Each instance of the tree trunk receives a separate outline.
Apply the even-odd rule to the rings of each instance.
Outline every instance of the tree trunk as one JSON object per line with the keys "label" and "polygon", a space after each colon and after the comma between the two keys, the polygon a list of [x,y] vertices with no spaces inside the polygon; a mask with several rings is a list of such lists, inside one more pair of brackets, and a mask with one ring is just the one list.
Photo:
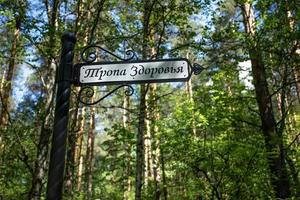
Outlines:
{"label": "tree trunk", "polygon": [[[292,65],[292,72],[294,79],[295,83],[298,102],[300,105],[300,73],[298,65],[298,63],[296,63]],[[292,12],[291,10],[294,9],[288,4],[290,3],[286,0],[285,2],[286,10],[287,8],[286,16],[288,24],[288,26],[291,32],[294,32],[295,30],[295,19],[293,19]],[[293,50],[291,53],[292,56],[296,58],[297,57],[298,57],[300,53],[299,50],[299,45],[297,41],[294,41],[294,47],[292,48]]]}
{"label": "tree trunk", "polygon": [[159,139],[157,136],[159,129],[156,123],[156,122],[160,120],[160,116],[158,107],[157,102],[157,98],[156,94],[157,90],[157,84],[151,84],[150,91],[150,103],[152,108],[149,113],[150,113],[151,126],[150,130],[151,136],[150,134],[151,140],[151,145],[152,149],[151,153],[152,163],[153,178],[154,182],[155,200],[159,200],[160,198],[161,193],[160,186],[161,180],[160,157],[160,144]]}
{"label": "tree trunk", "polygon": [[[186,82],[185,83],[185,91],[190,102],[192,106],[192,127],[193,135],[196,136],[197,132],[195,120],[194,105],[193,92],[192,83],[192,79],[190,79]],[[189,59],[189,55],[187,52],[186,57],[188,59]]]}
{"label": "tree trunk", "polygon": [[43,90],[45,96],[44,98],[45,106],[42,113],[43,113],[41,123],[42,125],[40,129],[38,146],[37,149],[37,157],[35,163],[35,167],[32,179],[32,184],[29,196],[29,199],[35,200],[40,198],[44,184],[43,185],[43,180],[45,176],[47,168],[48,160],[48,153],[50,138],[52,131],[52,119],[51,121],[53,110],[53,103],[55,88],[55,80],[56,64],[53,58],[53,53],[55,48],[56,34],[57,24],[57,20],[59,5],[59,0],[54,0],[52,9],[50,14],[48,12],[49,30],[48,29],[49,37],[48,44],[49,49],[49,53],[46,57],[46,72],[44,76],[45,84]]}
{"label": "tree trunk", "polygon": [[[125,187],[123,197],[124,200],[128,200],[131,190],[132,185],[131,180],[130,178],[132,169],[131,168],[131,163],[132,159],[131,154],[131,144],[128,142],[129,143],[125,144],[125,148],[127,160],[126,172],[125,185],[124,183]],[[130,107],[130,97],[124,94],[123,103],[123,117],[122,115],[123,121],[123,127],[125,131],[130,131],[130,116],[128,110]]]}
{"label": "tree trunk", "polygon": [[[141,200],[142,198],[143,173],[144,171],[144,137],[145,129],[146,107],[146,96],[148,87],[144,84],[142,84],[140,90],[140,100],[139,111],[137,140],[136,147],[136,173],[135,194],[135,200]],[[152,1],[150,1],[144,0],[143,3],[144,7],[143,14],[143,34],[142,49],[142,53],[143,59],[147,59],[147,49],[149,37],[149,26],[151,11],[151,7]]]}
{"label": "tree trunk", "polygon": [[165,169],[165,164],[163,151],[161,149],[161,154],[160,158],[161,164],[162,177],[163,191],[163,199],[166,200],[167,200],[168,195],[167,188],[166,176]]}
{"label": "tree trunk", "polygon": [[[67,196],[73,198],[73,194],[76,178],[76,166],[78,165],[77,160],[77,152],[82,150],[78,150],[78,147],[83,147],[78,145],[78,141],[82,138],[83,131],[82,124],[85,124],[82,120],[82,114],[84,114],[84,107],[80,109],[81,104],[78,101],[76,96],[72,98],[73,106],[75,103],[75,109],[71,118],[71,125],[70,130],[68,136],[68,140],[66,164],[66,168],[64,186],[64,191]],[[82,22],[83,2],[82,0],[78,0],[76,4],[76,15],[75,28],[74,33],[75,31],[75,37],[78,37],[80,29]],[[83,40],[85,46],[88,40],[87,37],[87,32]],[[75,87],[76,93],[77,95],[80,90],[80,87]],[[89,13],[87,19],[85,20],[89,20]],[[80,60],[78,57],[76,60]]]}
{"label": "tree trunk", "polygon": [[[1,98],[1,102],[2,102],[0,114],[0,130],[5,130],[9,122],[9,113],[11,105],[10,99],[12,91],[12,86],[13,76],[15,68],[17,56],[17,49],[20,35],[21,17],[19,15],[15,17],[15,27],[13,37],[13,39],[10,51],[10,55],[8,63],[7,71],[3,75],[3,82],[1,85],[1,92],[0,90]],[[0,137],[1,139],[1,134]]]}
{"label": "tree trunk", "polygon": [[193,108],[192,109],[192,128],[193,134],[195,137],[197,133],[195,120],[194,107],[193,91],[192,88],[191,79],[189,80],[185,83],[185,91],[190,102]]}
{"label": "tree trunk", "polygon": [[81,109],[81,111],[79,119],[80,122],[79,127],[77,139],[77,146],[75,154],[75,162],[78,166],[77,177],[77,191],[80,191],[81,189],[82,180],[83,168],[83,157],[82,153],[83,141],[84,134],[85,120],[85,112],[86,108],[83,106]]}
{"label": "tree trunk", "polygon": [[144,140],[145,124],[146,100],[146,96],[147,90],[146,92],[146,87],[143,83],[143,85],[141,85],[140,94],[139,117],[138,128],[137,138],[136,151],[136,177],[135,190],[136,188],[135,195],[135,200],[142,200],[142,189],[143,181],[144,161]]}
{"label": "tree trunk", "polygon": [[73,100],[77,105],[75,109],[71,118],[72,123],[71,124],[70,130],[68,134],[67,150],[66,163],[65,173],[64,184],[64,192],[67,196],[72,197],[73,195],[73,189],[75,177],[75,170],[76,162],[75,164],[76,158],[77,140],[77,136],[78,130],[77,132],[78,122],[80,117],[79,108],[79,103],[75,97]]}
{"label": "tree trunk", "polygon": [[[152,151],[151,140],[152,142],[151,133],[151,113],[150,109],[152,106],[149,97],[149,95],[146,95],[146,104],[147,110],[145,111],[146,113],[145,115],[147,116],[145,121],[146,123],[146,130],[144,140],[144,151],[145,157],[144,155],[145,163],[145,174],[144,176],[145,188],[147,191],[149,179],[151,179],[152,175]],[[151,85],[148,86],[151,87]]]}
{"label": "tree trunk", "polygon": [[293,74],[296,87],[296,90],[298,102],[300,105],[300,79],[299,74],[300,74],[296,67],[294,65],[292,68],[292,72]]}
{"label": "tree trunk", "polygon": [[296,168],[293,160],[287,156],[287,163],[289,167],[289,171],[290,171],[292,177],[293,183],[295,190],[295,196],[296,198],[300,198],[300,185],[298,176],[299,172],[299,169]]}
{"label": "tree trunk", "polygon": [[[48,162],[48,158],[49,142],[52,131],[51,131],[50,127],[46,127],[43,125],[40,130],[40,135],[39,142],[37,147],[38,151],[36,160],[35,161],[35,168],[32,180],[32,186],[29,195],[29,199],[34,200],[38,200],[41,198],[41,194],[44,183],[43,182],[46,173]],[[46,124],[51,122],[43,122],[43,124]],[[50,120],[49,117],[45,120],[48,121]]]}
{"label": "tree trunk", "polygon": [[8,65],[6,69],[4,69],[3,74],[1,77],[0,88],[0,103],[1,101],[0,110],[0,158],[1,156],[0,162],[0,166],[1,164],[3,159],[2,155],[5,147],[4,141],[3,140],[5,131],[9,123],[9,114],[11,107],[12,82],[15,69],[16,62],[17,56],[17,50],[19,41],[20,33],[21,19],[21,15],[20,17],[19,15],[15,17],[15,25],[13,34],[13,38],[10,50],[10,56],[8,61]]}
{"label": "tree trunk", "polygon": [[244,22],[245,30],[248,35],[248,39],[251,40],[252,44],[250,44],[248,48],[252,67],[253,79],[258,107],[261,119],[262,126],[262,130],[265,140],[265,147],[266,147],[268,163],[271,175],[271,183],[277,198],[288,198],[290,195],[290,190],[288,177],[287,173],[287,169],[285,163],[285,155],[284,151],[282,138],[282,134],[278,134],[276,127],[276,123],[274,115],[272,106],[272,102],[268,88],[267,78],[266,71],[258,44],[254,42],[255,30],[255,21],[252,8],[249,3],[245,3],[241,6]]}
{"label": "tree trunk", "polygon": [[90,118],[88,135],[86,151],[85,171],[86,189],[85,188],[86,194],[86,199],[88,200],[92,199],[92,188],[93,190],[92,179],[93,168],[94,158],[94,153],[95,127],[95,109],[94,107],[90,107]]}

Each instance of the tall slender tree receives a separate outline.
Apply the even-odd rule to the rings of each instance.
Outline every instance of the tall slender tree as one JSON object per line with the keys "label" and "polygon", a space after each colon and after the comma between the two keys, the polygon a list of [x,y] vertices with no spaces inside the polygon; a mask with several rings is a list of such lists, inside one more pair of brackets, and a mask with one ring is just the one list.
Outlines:
{"label": "tall slender tree", "polygon": [[[26,12],[26,1],[19,1],[15,2],[11,5],[6,4],[7,8],[12,7],[13,15],[13,20],[12,38],[7,67],[3,74],[0,87],[1,100],[0,121],[0,130],[4,131],[8,125],[9,121],[9,115],[11,108],[11,104],[12,86],[14,74],[16,67],[18,63],[18,55],[20,43],[21,27],[23,19],[24,20]],[[1,139],[1,134],[0,137]]]}
{"label": "tall slender tree", "polygon": [[[144,139],[145,131],[146,109],[146,96],[148,89],[148,85],[141,85],[140,90],[140,96],[138,124],[137,142],[136,147],[136,169],[135,196],[135,200],[141,200],[142,198],[142,189],[144,178],[143,179],[144,169]],[[143,26],[142,39],[142,55],[143,59],[146,59],[148,55],[147,54],[149,37],[150,29],[150,19],[153,6],[153,2],[151,1],[142,1],[143,5],[143,15],[142,22]]]}
{"label": "tall slender tree", "polygon": [[59,12],[60,0],[55,0],[50,4],[48,0],[44,1],[44,5],[46,9],[47,17],[47,34],[45,35],[46,47],[46,54],[42,55],[45,61],[45,66],[42,67],[42,71],[43,73],[41,77],[43,85],[42,91],[43,95],[44,106],[41,110],[41,118],[38,122],[42,125],[39,128],[39,134],[37,150],[37,157],[36,157],[31,189],[29,195],[29,199],[38,199],[41,197],[44,184],[44,180],[46,173],[47,169],[49,148],[49,143],[52,131],[52,113],[54,108],[53,104],[55,87],[55,77],[57,65],[57,59],[58,55],[54,55],[57,53],[56,49],[56,45],[58,36],[57,35]]}
{"label": "tall slender tree", "polygon": [[269,90],[266,70],[259,42],[256,39],[256,21],[254,17],[254,13],[252,5],[248,2],[245,2],[239,5],[243,14],[244,30],[247,35],[249,56],[251,61],[252,71],[257,103],[259,110],[262,126],[262,131],[264,135],[265,139],[265,145],[267,153],[267,156],[269,167],[271,174],[271,183],[274,189],[277,198],[286,198],[290,197],[290,191],[288,173],[287,175],[286,161],[283,143],[283,134],[278,132],[277,125],[274,114],[273,108],[273,104]]}

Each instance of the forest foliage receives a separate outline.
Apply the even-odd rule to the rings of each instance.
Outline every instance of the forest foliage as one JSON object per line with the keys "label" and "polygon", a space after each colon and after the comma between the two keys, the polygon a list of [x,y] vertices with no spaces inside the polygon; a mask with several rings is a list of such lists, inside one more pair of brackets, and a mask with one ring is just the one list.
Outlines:
{"label": "forest foliage", "polygon": [[[66,32],[73,32],[77,38],[73,63],[83,62],[80,54],[87,45],[98,45],[125,59],[129,49],[136,53],[136,60],[151,60],[169,58],[187,58],[192,64],[197,63],[204,69],[200,75],[193,75],[188,82],[142,84],[132,85],[135,90],[133,95],[127,96],[122,88],[95,106],[86,106],[78,101],[80,87],[73,86],[70,101],[68,133],[63,190],[63,199],[146,200],[211,199],[300,199],[300,79],[300,4],[298,0],[163,0],[139,0],[135,1],[123,0],[0,0],[0,194],[0,199],[46,199],[47,185],[56,96],[56,77],[60,59],[62,34]],[[95,95],[89,101],[96,101],[117,86],[94,86]],[[103,51],[97,61],[116,61],[116,59]]]}

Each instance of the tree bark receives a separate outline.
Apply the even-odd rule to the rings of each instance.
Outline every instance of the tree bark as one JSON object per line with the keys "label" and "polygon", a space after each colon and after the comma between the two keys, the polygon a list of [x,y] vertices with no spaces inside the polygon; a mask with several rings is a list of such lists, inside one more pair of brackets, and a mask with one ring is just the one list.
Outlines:
{"label": "tree bark", "polygon": [[[141,200],[142,198],[143,172],[144,174],[144,139],[145,129],[146,107],[146,96],[148,87],[144,84],[142,84],[140,88],[140,99],[138,123],[138,131],[137,135],[136,152],[136,172],[135,195],[135,200]],[[149,25],[151,13],[151,7],[152,1],[150,1],[144,0],[143,3],[144,7],[143,14],[143,30],[142,51],[142,55],[143,59],[147,59],[147,55],[149,36]]]}
{"label": "tree bark", "polygon": [[92,199],[93,186],[92,183],[92,178],[94,158],[94,150],[95,130],[95,109],[94,107],[90,107],[90,118],[88,135],[86,151],[85,172],[86,190],[85,188],[86,194],[86,199],[88,200]]}
{"label": "tree bark", "polygon": [[77,191],[80,191],[81,189],[82,182],[83,166],[83,157],[82,153],[83,141],[84,134],[85,120],[85,107],[82,107],[79,119],[80,121],[78,133],[76,145],[77,146],[75,154],[75,162],[78,166],[77,177]]}
{"label": "tree bark", "polygon": [[193,107],[192,114],[192,131],[194,136],[196,136],[197,132],[195,120],[194,105],[193,93],[191,79],[189,80],[185,83],[185,90],[188,98],[190,102],[192,107]]}
{"label": "tree bark", "polygon": [[142,188],[143,182],[144,162],[144,139],[145,125],[146,99],[146,95],[147,91],[145,85],[141,85],[140,94],[139,116],[138,129],[137,137],[136,152],[136,177],[135,190],[136,188],[135,195],[135,200],[142,200]]}
{"label": "tree bark", "polygon": [[[152,106],[149,97],[149,95],[146,95],[146,104],[147,110],[145,111],[146,113],[145,115],[147,116],[145,121],[146,125],[146,128],[144,140],[144,151],[145,157],[144,155],[145,161],[145,173],[144,177],[145,187],[146,191],[148,188],[148,183],[152,176],[152,167],[153,169],[152,162],[152,151],[151,140],[152,142],[151,133],[151,118],[150,109]],[[151,87],[151,85],[148,86]]]}
{"label": "tree bark", "polygon": [[79,103],[75,97],[72,101],[76,104],[77,104],[74,111],[70,121],[72,121],[70,129],[68,136],[68,140],[67,144],[68,144],[67,148],[66,165],[65,171],[64,186],[64,193],[68,196],[72,198],[73,198],[73,189],[75,178],[75,170],[76,162],[75,164],[76,158],[77,140],[77,136],[78,130],[77,132],[78,122],[80,117],[79,108]]}
{"label": "tree bark", "polygon": [[160,142],[158,137],[157,136],[159,129],[156,123],[156,122],[160,120],[160,115],[157,103],[157,94],[156,96],[157,90],[157,84],[153,83],[155,84],[151,84],[150,89],[150,103],[152,108],[149,113],[150,113],[151,126],[150,130],[151,136],[150,134],[151,140],[151,150],[152,166],[154,185],[154,189],[155,195],[154,193],[155,200],[159,200],[160,198],[161,192],[160,188],[161,178],[160,157]]}
{"label": "tree bark", "polygon": [[[43,78],[45,83],[43,87],[43,92],[45,95],[44,99],[45,105],[43,109],[40,123],[42,124],[39,133],[39,140],[37,150],[37,156],[35,162],[35,166],[33,175],[32,180],[32,184],[31,189],[29,195],[29,199],[35,200],[40,199],[43,187],[44,186],[43,181],[47,170],[49,147],[50,139],[52,131],[52,124],[53,103],[55,88],[55,82],[56,64],[53,53],[54,53],[56,38],[57,21],[59,5],[60,0],[54,0],[52,8],[48,11],[48,15],[49,27],[48,32],[49,38],[47,43],[49,50],[49,54],[45,55],[46,57],[46,65],[45,74]],[[47,6],[47,0],[45,2]]]}
{"label": "tree bark", "polygon": [[299,174],[299,169],[296,168],[293,160],[287,156],[287,163],[289,167],[289,171],[290,171],[292,177],[293,183],[295,190],[295,196],[296,198],[300,198],[300,184],[298,176]]}
{"label": "tree bark", "polygon": [[15,26],[14,30],[12,43],[10,51],[10,56],[8,61],[8,65],[6,73],[3,74],[3,78],[2,81],[0,95],[1,93],[1,102],[2,102],[0,114],[0,130],[5,130],[9,122],[9,112],[11,108],[11,104],[10,99],[12,91],[12,84],[15,68],[17,56],[17,49],[19,41],[20,33],[21,20],[22,20],[20,15],[15,16]]}
{"label": "tree bark", "polygon": [[271,183],[277,198],[288,198],[290,195],[290,190],[288,177],[287,173],[287,169],[285,163],[285,155],[283,145],[282,134],[279,134],[277,131],[276,123],[273,110],[271,97],[268,89],[268,85],[266,71],[261,53],[259,49],[259,45],[255,41],[255,21],[252,8],[249,3],[245,3],[241,5],[244,22],[245,31],[248,36],[248,39],[250,44],[248,47],[252,68],[253,79],[255,90],[256,96],[256,100],[258,105],[262,126],[262,130],[265,140],[265,145],[266,149],[269,168],[271,175]]}
{"label": "tree bark", "polygon": [[[131,152],[131,145],[129,142],[123,145],[125,145],[126,157],[127,157],[126,176],[124,181],[125,181],[124,185],[125,185],[123,197],[124,200],[128,200],[131,190],[132,186],[131,179],[131,170],[132,172],[131,163],[132,159]],[[131,132],[130,123],[130,116],[128,110],[130,107],[130,97],[124,94],[123,103],[123,114],[122,118],[123,122],[123,127],[125,131]]]}
{"label": "tree bark", "polygon": [[162,150],[161,149],[161,154],[160,158],[161,166],[162,175],[163,191],[163,199],[166,200],[168,199],[167,182],[166,181],[165,164],[164,155]]}
{"label": "tree bark", "polygon": [[[293,18],[292,11],[293,8],[290,4],[289,6],[289,2],[287,0],[283,2],[285,2],[286,12],[286,16],[288,24],[289,30],[290,32],[294,32],[295,30],[295,19]],[[299,104],[300,102],[300,73],[298,65],[298,63],[293,63],[292,66],[292,71],[293,77],[295,81],[296,90],[298,101]],[[295,58],[299,56],[300,52],[299,51],[299,43],[296,41],[293,42],[294,47],[292,49],[291,56]]]}

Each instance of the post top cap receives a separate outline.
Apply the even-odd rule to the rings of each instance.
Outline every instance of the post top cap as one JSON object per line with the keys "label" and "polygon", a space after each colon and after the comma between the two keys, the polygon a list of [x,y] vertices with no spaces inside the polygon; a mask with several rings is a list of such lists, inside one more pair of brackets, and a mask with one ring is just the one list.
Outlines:
{"label": "post top cap", "polygon": [[68,41],[75,43],[76,42],[76,38],[74,33],[70,32],[65,32],[62,36],[61,40],[63,41],[61,42]]}

